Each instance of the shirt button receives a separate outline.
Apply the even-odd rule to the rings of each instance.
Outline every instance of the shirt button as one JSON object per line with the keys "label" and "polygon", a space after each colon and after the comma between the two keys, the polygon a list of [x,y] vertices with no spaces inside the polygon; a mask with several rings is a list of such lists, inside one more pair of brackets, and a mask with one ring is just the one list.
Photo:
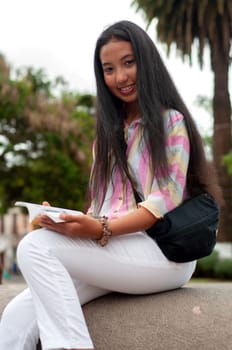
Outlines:
{"label": "shirt button", "polygon": [[121,196],[117,199],[122,200],[123,198]]}

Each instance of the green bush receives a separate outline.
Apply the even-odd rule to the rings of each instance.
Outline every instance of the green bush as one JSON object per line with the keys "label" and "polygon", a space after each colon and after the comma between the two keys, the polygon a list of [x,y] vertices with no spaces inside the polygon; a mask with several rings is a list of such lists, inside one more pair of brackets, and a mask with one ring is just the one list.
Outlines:
{"label": "green bush", "polygon": [[226,165],[227,169],[229,174],[232,175],[232,151],[231,151],[223,157],[223,164]]}
{"label": "green bush", "polygon": [[197,262],[196,270],[194,274],[195,277],[214,277],[214,273],[215,267],[218,263],[219,259],[219,254],[215,249],[209,256],[199,259]]}
{"label": "green bush", "polygon": [[197,263],[196,269],[193,277],[210,278],[231,280],[232,278],[232,258],[220,258],[218,251],[214,250],[211,255],[205,257],[198,260]]}
{"label": "green bush", "polygon": [[214,268],[215,275],[219,278],[232,279],[232,259],[230,258],[224,258],[219,260]]}

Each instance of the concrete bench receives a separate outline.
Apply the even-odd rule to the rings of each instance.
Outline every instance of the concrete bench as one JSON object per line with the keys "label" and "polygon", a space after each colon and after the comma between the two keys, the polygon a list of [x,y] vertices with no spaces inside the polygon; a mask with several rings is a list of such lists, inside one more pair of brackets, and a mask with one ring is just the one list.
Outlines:
{"label": "concrete bench", "polygon": [[[146,296],[135,296],[113,293],[95,300],[87,304],[83,307],[89,328],[91,334],[97,350],[219,350],[232,350],[232,283],[215,283],[211,284],[191,283],[186,286],[178,290]],[[22,290],[23,286],[6,286],[2,285],[0,288],[0,314],[4,305],[17,293]]]}

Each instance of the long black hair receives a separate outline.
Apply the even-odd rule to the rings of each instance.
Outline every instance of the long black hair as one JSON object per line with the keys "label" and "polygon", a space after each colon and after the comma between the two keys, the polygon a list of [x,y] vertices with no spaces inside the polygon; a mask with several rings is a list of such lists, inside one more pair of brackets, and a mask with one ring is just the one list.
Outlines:
{"label": "long black hair", "polygon": [[190,158],[187,175],[187,187],[189,195],[193,195],[206,190],[215,195],[212,182],[212,178],[208,176],[207,165],[202,140],[189,111],[178,92],[166,68],[154,43],[145,31],[135,24],[128,21],[120,21],[105,29],[97,40],[94,57],[94,66],[96,81],[97,93],[96,116],[96,130],[95,161],[90,182],[90,186],[94,191],[94,195],[98,200],[99,206],[101,206],[112,170],[112,158],[123,176],[127,176],[133,184],[128,167],[126,156],[126,144],[124,138],[124,122],[125,114],[123,102],[112,94],[105,84],[102,66],[100,59],[101,48],[105,45],[112,39],[123,40],[131,43],[137,67],[137,87],[138,105],[143,119],[144,133],[150,153],[151,157],[150,161],[153,166],[155,175],[163,177],[168,177],[168,167],[167,156],[165,150],[165,141],[164,120],[163,113],[165,109],[174,109],[183,114],[190,142]]}

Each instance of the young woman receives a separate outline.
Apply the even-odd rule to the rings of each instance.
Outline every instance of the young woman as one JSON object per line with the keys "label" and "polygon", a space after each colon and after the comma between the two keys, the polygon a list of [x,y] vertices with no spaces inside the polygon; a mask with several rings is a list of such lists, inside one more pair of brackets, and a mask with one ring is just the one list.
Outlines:
{"label": "young woman", "polygon": [[[87,328],[81,306],[87,302],[112,291],[134,294],[154,293],[179,288],[189,281],[194,271],[196,261],[178,264],[167,260],[155,242],[144,231],[151,226],[167,212],[178,205],[188,196],[206,190],[213,194],[213,185],[209,180],[202,142],[191,116],[167,71],[153,42],[145,32],[135,24],[127,21],[121,21],[111,26],[102,33],[96,44],[94,60],[97,87],[96,138],[94,145],[94,158],[90,181],[92,201],[88,214],[80,216],[61,214],[64,223],[55,223],[43,214],[39,219],[41,229],[31,232],[20,242],[17,252],[19,266],[28,285],[27,289],[10,302],[3,314],[0,329],[0,350],[34,350],[40,337],[43,349],[95,349]],[[133,192],[133,186],[141,196],[141,202],[137,204]]]}

